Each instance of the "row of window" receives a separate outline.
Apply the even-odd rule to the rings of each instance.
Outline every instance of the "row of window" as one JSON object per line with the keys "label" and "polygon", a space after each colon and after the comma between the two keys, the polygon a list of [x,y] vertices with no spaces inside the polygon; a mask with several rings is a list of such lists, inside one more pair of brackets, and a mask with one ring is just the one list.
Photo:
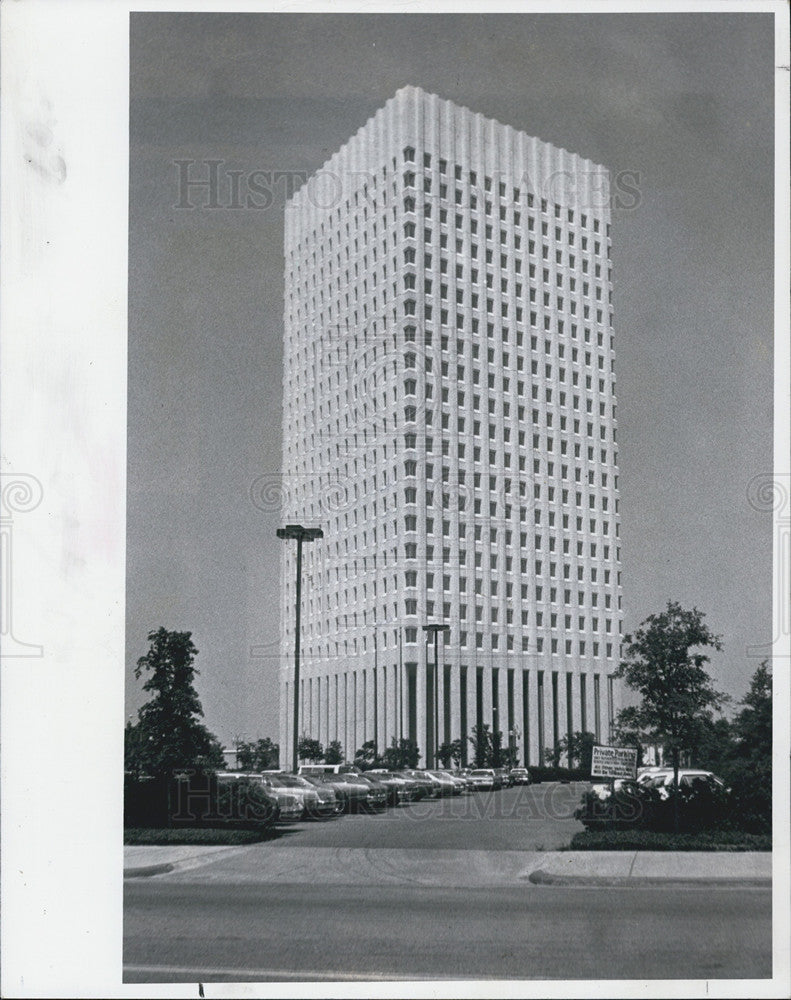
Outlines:
{"label": "row of window", "polygon": [[[547,644],[544,637],[537,637],[532,645],[528,637],[522,637],[518,645],[514,637],[510,635],[503,637],[496,633],[492,634],[480,632],[469,635],[465,629],[459,632],[458,645],[462,650],[472,648],[494,652],[502,650],[543,653],[574,655],[574,644],[572,640],[566,640],[562,648],[559,639],[551,638]],[[365,636],[358,644],[358,639],[335,641],[328,641],[322,645],[308,645],[305,651],[307,657],[351,655],[368,650]],[[578,655],[597,657],[604,655],[608,660],[613,657],[614,643],[608,642],[603,644],[597,641],[578,640],[576,644]],[[406,626],[403,631],[405,644],[410,645],[418,643],[421,632],[419,628]]]}
{"label": "row of window", "polygon": [[[501,199],[512,198],[513,202],[518,204],[522,201],[520,188],[508,185],[505,180],[499,178],[496,184],[492,176],[483,175],[483,190],[487,193],[497,192]],[[532,192],[526,192],[526,200],[528,207],[533,207],[538,202],[542,214],[553,214],[559,220],[565,211],[560,204],[551,203],[546,199],[536,199]],[[456,182],[466,181],[472,189],[479,186],[479,177],[477,171],[466,170],[456,163],[453,167],[453,176]],[[410,146],[403,150],[403,163],[417,164],[417,150]],[[448,161],[441,158],[436,163],[441,178],[448,176]],[[422,155],[422,165],[425,171],[432,169],[432,155],[425,151]],[[575,223],[575,211],[571,207],[565,210],[569,224]],[[579,224],[586,229],[589,221],[586,213],[580,213]],[[601,227],[600,220],[594,215],[592,219],[594,232],[599,232]],[[607,236],[610,233],[609,222],[606,226]],[[396,161],[392,163],[395,170]]]}

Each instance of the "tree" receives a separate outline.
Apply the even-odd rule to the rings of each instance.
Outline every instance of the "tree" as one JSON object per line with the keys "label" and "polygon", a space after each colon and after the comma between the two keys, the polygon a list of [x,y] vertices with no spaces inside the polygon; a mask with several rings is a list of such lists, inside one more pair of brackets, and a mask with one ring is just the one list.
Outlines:
{"label": "tree", "polygon": [[437,756],[445,769],[450,768],[452,763],[459,768],[463,750],[463,745],[461,739],[457,739],[449,742],[443,742],[439,747],[437,751]]}
{"label": "tree", "polygon": [[677,602],[668,602],[666,611],[648,617],[634,634],[625,636],[626,656],[615,671],[617,677],[624,678],[629,686],[641,696],[641,704],[629,711],[627,722],[632,725],[650,742],[660,742],[670,753],[674,770],[674,826],[678,830],[678,772],[681,753],[693,749],[702,722],[724,703],[725,696],[715,690],[705,667],[710,658],[700,649],[722,649],[721,641],[704,622],[704,615],[696,609],[687,612]]}
{"label": "tree", "polygon": [[476,767],[487,767],[491,758],[491,734],[489,725],[483,722],[472,727],[471,734],[468,738],[472,746],[473,756],[473,761]]}
{"label": "tree", "polygon": [[420,758],[420,750],[416,742],[408,738],[399,738],[393,737],[390,746],[385,749],[383,756],[384,766],[391,770],[399,770],[416,768]]}
{"label": "tree", "polygon": [[488,724],[484,723],[472,727],[471,734],[468,738],[472,744],[475,767],[503,767],[506,754],[503,748],[503,735],[501,731],[492,732]]}
{"label": "tree", "polygon": [[637,752],[637,767],[643,766],[643,743],[650,742],[650,738],[644,734],[641,724],[638,718],[638,709],[632,706],[620,710],[614,721],[612,737],[614,745],[625,748],[635,748]]}
{"label": "tree", "polygon": [[754,832],[770,832],[772,813],[772,677],[768,662],[763,660],[753,675],[748,692],[741,703],[743,707],[733,720],[734,749],[731,767],[723,769],[722,775],[732,787],[732,802],[741,827]]}
{"label": "tree", "polygon": [[737,754],[744,759],[754,759],[763,761],[768,757],[771,761],[772,739],[772,676],[768,661],[764,660],[758,667],[752,677],[749,689],[741,704],[743,708],[734,718],[733,729],[737,743]]}
{"label": "tree", "polygon": [[354,763],[362,770],[383,766],[382,758],[378,754],[373,740],[367,740],[355,753]]}
{"label": "tree", "polygon": [[324,757],[324,751],[321,743],[317,740],[303,735],[298,743],[297,750],[297,755],[300,760],[306,760],[312,763],[317,763],[323,761]]}
{"label": "tree", "polygon": [[237,745],[237,765],[241,771],[261,771],[277,769],[279,765],[279,746],[273,742],[269,737],[248,742],[240,741]]}
{"label": "tree", "polygon": [[324,756],[325,763],[330,764],[339,764],[343,763],[344,757],[340,741],[336,740],[332,740],[327,747]]}
{"label": "tree", "polygon": [[702,720],[695,741],[693,756],[694,765],[699,768],[712,771],[721,776],[728,768],[734,756],[736,746],[733,727],[726,717],[722,716],[716,719]]}
{"label": "tree", "polygon": [[594,733],[577,731],[572,734],[564,736],[555,746],[546,748],[545,753],[548,759],[552,762],[552,766],[558,767],[562,756],[566,755],[569,767],[578,767],[590,773],[593,747],[596,741]]}
{"label": "tree", "polygon": [[222,745],[199,720],[203,712],[193,681],[198,672],[193,664],[198,652],[191,640],[191,632],[169,631],[162,627],[148,635],[150,646],[146,655],[138,659],[134,676],[139,679],[143,673],[149,674],[143,686],[144,691],[153,693],[154,697],[139,709],[137,725],[128,725],[125,735],[126,769],[135,773],[163,777],[172,775],[174,771],[187,769],[206,770],[222,769],[225,765]]}

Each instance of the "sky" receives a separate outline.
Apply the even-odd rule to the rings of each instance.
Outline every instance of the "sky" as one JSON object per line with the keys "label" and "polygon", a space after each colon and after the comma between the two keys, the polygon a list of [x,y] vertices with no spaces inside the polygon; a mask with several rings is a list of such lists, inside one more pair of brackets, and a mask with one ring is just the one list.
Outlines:
{"label": "sky", "polygon": [[[229,747],[235,738],[277,737],[279,644],[279,511],[262,500],[262,484],[276,482],[280,466],[283,282],[283,211],[290,177],[315,171],[403,85],[418,86],[627,175],[638,195],[613,211],[612,236],[625,630],[629,632],[671,600],[699,608],[724,644],[709,666],[717,686],[739,700],[772,639],[772,514],[757,498],[772,471],[773,229],[773,20],[770,13],[709,14],[201,14],[133,13],[131,18],[127,598],[127,715],[146,700],[133,665],[148,650],[147,633],[160,627],[191,632],[198,650],[196,683],[208,727]],[[253,207],[242,207],[254,171],[283,172]],[[179,178],[207,179],[210,160],[219,161],[216,208],[204,187],[185,190]],[[238,171],[241,197],[233,200],[230,171]]]}

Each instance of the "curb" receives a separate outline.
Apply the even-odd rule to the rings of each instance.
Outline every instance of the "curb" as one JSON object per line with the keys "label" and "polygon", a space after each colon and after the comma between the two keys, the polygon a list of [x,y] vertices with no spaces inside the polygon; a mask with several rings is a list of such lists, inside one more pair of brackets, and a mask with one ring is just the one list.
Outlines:
{"label": "curb", "polygon": [[125,868],[123,872],[124,879],[131,878],[146,877],[169,873],[175,870],[175,863],[161,863],[155,865]]}
{"label": "curb", "polygon": [[716,887],[735,888],[772,888],[772,878],[738,877],[686,878],[682,877],[616,876],[560,875],[539,869],[531,873],[526,880],[537,885],[608,887],[631,886],[637,888],[667,886],[679,888]]}

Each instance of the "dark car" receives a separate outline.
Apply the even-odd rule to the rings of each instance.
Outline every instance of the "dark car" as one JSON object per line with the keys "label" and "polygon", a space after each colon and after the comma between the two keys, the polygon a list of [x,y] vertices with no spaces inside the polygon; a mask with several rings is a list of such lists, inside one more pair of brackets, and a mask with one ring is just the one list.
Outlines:
{"label": "dark car", "polygon": [[348,813],[358,811],[366,807],[368,803],[368,789],[362,785],[343,781],[344,775],[326,772],[317,774],[307,774],[301,775],[316,788],[323,787],[333,790],[340,805],[341,810]]}
{"label": "dark car", "polygon": [[218,813],[225,816],[228,809],[233,813],[241,809],[247,819],[252,819],[257,813],[259,805],[264,814],[267,810],[267,801],[271,804],[273,822],[279,824],[294,823],[303,817],[303,804],[299,799],[284,788],[272,788],[260,774],[241,772],[217,772],[216,779],[219,799],[218,804]]}
{"label": "dark car", "polygon": [[327,818],[337,815],[341,811],[334,790],[327,786],[317,787],[300,775],[289,774],[282,772],[264,772],[264,780],[274,787],[284,788],[301,802],[303,807],[303,818],[310,819]]}
{"label": "dark car", "polygon": [[406,777],[384,770],[375,769],[367,772],[365,776],[371,778],[385,786],[388,791],[388,804],[397,805],[412,801],[416,798],[417,784]]}
{"label": "dark car", "polygon": [[348,783],[365,787],[367,791],[364,807],[369,811],[384,809],[388,803],[388,788],[383,784],[372,777],[357,773],[348,773],[336,776]]}
{"label": "dark car", "polygon": [[417,791],[416,798],[439,797],[440,793],[440,787],[437,781],[428,776],[424,771],[413,769],[406,769],[398,773],[408,778],[417,785]]}

